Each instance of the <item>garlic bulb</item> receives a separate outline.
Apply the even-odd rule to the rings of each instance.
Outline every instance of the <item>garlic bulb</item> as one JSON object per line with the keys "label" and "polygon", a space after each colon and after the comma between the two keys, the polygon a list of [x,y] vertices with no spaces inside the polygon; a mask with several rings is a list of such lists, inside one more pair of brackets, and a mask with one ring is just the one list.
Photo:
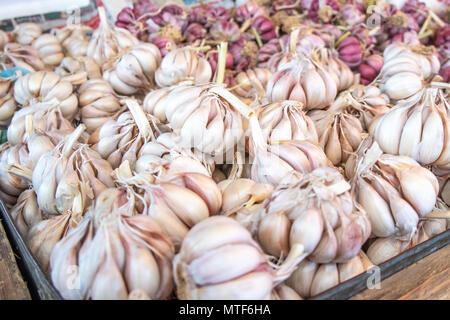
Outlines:
{"label": "garlic bulb", "polygon": [[11,66],[21,67],[32,72],[43,70],[45,66],[44,62],[40,58],[39,51],[34,48],[30,46],[21,45],[17,43],[7,43],[3,49],[3,53],[6,61],[6,65],[8,66],[12,64]]}
{"label": "garlic bulb", "polygon": [[46,102],[34,103],[27,107],[16,111],[7,130],[7,138],[10,145],[17,145],[25,141],[32,132],[43,132],[52,138],[52,142],[55,144],[63,139],[66,135],[71,133],[74,129],[70,121],[63,117],[62,113],[59,107],[59,102],[55,99]]}
{"label": "garlic bulb", "polygon": [[109,25],[104,8],[102,6],[98,8],[100,19],[100,25],[93,33],[88,46],[86,55],[96,60],[99,65],[102,65],[121,51],[129,47],[136,45],[139,41],[127,30]]}
{"label": "garlic bulb", "polygon": [[5,31],[1,30],[0,31],[0,50],[3,50],[4,46],[9,42],[10,38],[9,36]]}
{"label": "garlic bulb", "polygon": [[266,87],[269,80],[273,73],[269,69],[261,68],[255,68],[253,69],[249,69],[246,71],[241,72],[236,75],[234,79],[234,85],[232,85],[236,88],[232,91],[239,97],[254,100],[258,98],[264,98],[265,94]]}
{"label": "garlic bulb", "polygon": [[42,30],[41,30],[40,26],[34,23],[29,22],[27,23],[22,23],[16,26],[16,27],[12,34],[16,42],[17,42],[22,45],[29,45],[42,34]]}
{"label": "garlic bulb", "polygon": [[15,204],[18,196],[26,189],[28,188],[30,184],[28,180],[22,178],[22,177],[12,173],[10,169],[12,165],[20,165],[26,167],[31,167],[28,151],[25,145],[10,146],[7,142],[0,146],[0,198],[4,201],[7,206],[11,206]]}
{"label": "garlic bulb", "polygon": [[[133,206],[125,200],[126,194],[123,190],[113,189],[107,189],[102,193],[81,222],[60,241],[56,245],[51,255],[51,280],[64,299],[90,299],[94,300],[105,299],[127,299],[134,292],[143,292],[146,297],[153,299],[167,299],[171,293],[173,286],[171,262],[174,254],[174,249],[172,244],[156,222],[152,218],[145,216],[130,216],[134,213]],[[79,272],[80,287],[74,288],[71,284],[67,270],[75,267]]]}
{"label": "garlic bulb", "polygon": [[319,137],[319,143],[326,155],[335,166],[346,162],[350,154],[355,152],[363,138],[363,128],[359,119],[346,111],[347,106],[355,101],[348,98],[349,92],[343,92],[327,110],[313,110],[308,114],[314,122],[316,126]]}
{"label": "garlic bulb", "polygon": [[94,148],[98,151],[100,155],[110,163],[113,168],[117,168],[123,161],[128,160],[132,168],[134,167],[139,151],[143,144],[156,138],[163,128],[157,119],[150,115],[144,113],[140,105],[139,106],[135,100],[129,99],[125,101],[129,111],[120,114],[117,120],[111,119],[105,122],[101,127],[98,134],[98,139]]}
{"label": "garlic bulb", "polygon": [[270,103],[285,100],[294,100],[302,102],[306,110],[313,109],[320,109],[324,108],[333,102],[337,92],[337,86],[332,76],[320,65],[312,60],[303,56],[298,57],[280,66],[270,79],[267,85],[266,97]]}
{"label": "garlic bulb", "polygon": [[264,211],[258,227],[258,240],[265,252],[278,257],[291,257],[297,264],[306,258],[317,263],[343,263],[356,256],[364,243],[370,235],[371,226],[366,214],[354,200],[350,191],[351,187],[337,169],[326,167],[322,167],[304,175],[294,172],[287,176],[275,189],[271,196],[264,204]]}
{"label": "garlic bulb", "polygon": [[85,209],[104,189],[115,186],[111,177],[112,169],[109,163],[101,158],[99,154],[84,144],[77,144],[77,141],[85,129],[84,125],[80,125],[76,130],[69,135],[51,151],[43,154],[37,163],[33,171],[32,178],[33,187],[36,193],[39,206],[44,213],[55,215],[63,213],[70,209],[75,213],[83,214]]}
{"label": "garlic bulb", "polygon": [[0,78],[0,127],[7,127],[10,123],[11,119],[16,111],[17,107],[15,100],[13,96],[12,87],[13,80],[11,79]]}
{"label": "garlic bulb", "polygon": [[161,61],[161,54],[158,48],[154,44],[148,43],[138,43],[122,55],[117,56],[111,66],[107,65],[103,67],[104,71],[103,78],[108,81],[117,93],[125,95],[131,95],[141,91],[147,92],[154,87],[154,74]]}
{"label": "garlic bulb", "polygon": [[249,299],[254,300],[270,299],[272,289],[276,284],[276,274],[270,267],[269,262],[258,244],[252,239],[251,235],[246,229],[233,219],[221,216],[217,216],[206,219],[192,228],[184,239],[180,252],[176,255],[173,262],[174,276],[177,292],[177,297],[182,300],[209,300],[216,299],[245,300]]}
{"label": "garlic bulb", "polygon": [[297,171],[301,173],[307,173],[319,167],[329,165],[330,163],[323,151],[316,143],[305,140],[286,140],[278,141],[273,144],[267,144],[256,116],[250,116],[251,145],[251,178],[257,182],[278,185],[285,176],[293,171]]}
{"label": "garlic bulb", "polygon": [[46,102],[56,98],[58,100],[58,104],[64,117],[71,121],[75,117],[78,110],[78,100],[76,96],[73,92],[73,87],[71,83],[65,80],[60,76],[53,72],[39,71],[29,73],[26,75],[21,77],[15,82],[14,89],[14,97],[17,102],[22,105],[26,105],[30,104],[31,100],[36,99],[39,101]]}
{"label": "garlic bulb", "polygon": [[264,200],[270,196],[274,188],[272,185],[258,183],[250,179],[242,178],[233,180],[229,179],[221,181],[218,185],[222,193],[222,202],[221,215],[231,217],[237,221],[253,234],[256,232],[257,224],[260,212],[261,212]]}
{"label": "garlic bulb", "polygon": [[67,55],[73,57],[86,56],[88,48],[89,42],[88,38],[86,37],[86,33],[92,29],[90,27],[83,25],[73,25],[68,25],[61,29],[56,29],[52,30],[52,34],[56,36],[62,45]]}
{"label": "garlic bulb", "polygon": [[174,173],[173,176],[167,175],[162,175],[155,177],[144,174],[139,174],[133,175],[126,161],[114,172],[116,183],[128,187],[129,197],[135,199],[139,213],[149,216],[156,220],[169,236],[176,248],[180,248],[179,247],[190,228],[201,221],[219,212],[222,202],[222,197],[219,189],[210,176],[195,172],[184,172]]}
{"label": "garlic bulb", "polygon": [[116,94],[108,82],[102,79],[93,79],[86,82],[78,88],[81,120],[86,126],[87,132],[92,133],[98,129],[101,128],[104,123],[119,116],[119,114],[123,112],[123,108]]}
{"label": "garlic bulb", "polygon": [[79,85],[84,83],[89,79],[98,79],[102,78],[102,75],[100,67],[94,59],[88,57],[80,56],[74,57],[65,57],[57,68],[55,68],[55,72],[62,77],[66,81],[68,81],[75,85]]}
{"label": "garlic bulb", "polygon": [[446,139],[450,133],[450,104],[444,95],[443,91],[437,88],[426,88],[407,100],[399,101],[394,107],[381,117],[374,128],[374,136],[380,147],[384,152],[396,155],[402,155],[411,157],[417,161],[422,165],[430,165],[445,166],[450,164],[450,142]]}
{"label": "garlic bulb", "polygon": [[319,294],[368,270],[373,264],[361,250],[357,255],[346,262],[342,263],[333,263],[321,264],[313,262],[309,260],[305,260],[300,263],[289,279],[285,282],[303,298],[308,298],[313,297]]}
{"label": "garlic bulb", "polygon": [[257,109],[257,113],[260,126],[265,140],[271,144],[275,144],[280,141],[287,140],[307,140],[314,143],[318,143],[318,135],[314,123],[310,117],[305,114],[302,110],[303,107],[301,103],[296,101],[282,101],[268,104]]}
{"label": "garlic bulb", "polygon": [[348,89],[354,82],[354,76],[352,71],[342,60],[338,58],[336,53],[332,53],[332,52],[326,49],[319,50],[319,55],[318,59],[323,66],[326,71],[332,76],[336,84],[338,92]]}
{"label": "garlic bulb", "polygon": [[425,217],[434,207],[439,190],[438,180],[428,169],[421,167],[414,159],[404,156],[396,156],[383,153],[373,138],[369,137],[362,142],[356,153],[349,158],[345,169],[347,177],[352,177],[352,183],[358,201],[367,213],[372,225],[372,234],[378,237],[399,236],[412,235],[416,231],[419,218]]}
{"label": "garlic bulb", "polygon": [[11,209],[9,213],[12,219],[22,238],[26,238],[28,233],[30,229],[43,220],[44,217],[41,210],[39,209],[35,193],[33,189],[29,189],[22,192],[19,196],[15,205]]}
{"label": "garlic bulb", "polygon": [[32,46],[39,51],[40,57],[43,62],[48,65],[55,66],[59,65],[63,58],[64,58],[63,49],[57,37],[51,34],[47,33],[40,36],[33,42]]}
{"label": "garlic bulb", "polygon": [[251,113],[248,107],[235,96],[217,84],[197,85],[181,84],[173,87],[156,90],[149,93],[145,99],[146,111],[157,117],[162,121],[167,121],[173,130],[181,138],[180,146],[187,149],[193,148],[204,153],[216,155],[221,154],[234,147],[243,134],[241,112],[245,115]]}
{"label": "garlic bulb", "polygon": [[178,48],[171,51],[163,58],[160,66],[155,73],[155,80],[159,87],[166,87],[178,84],[178,83],[189,80],[194,82],[196,84],[204,84],[209,82],[212,77],[212,70],[208,61],[200,55],[199,50],[193,47],[185,46],[187,47]]}

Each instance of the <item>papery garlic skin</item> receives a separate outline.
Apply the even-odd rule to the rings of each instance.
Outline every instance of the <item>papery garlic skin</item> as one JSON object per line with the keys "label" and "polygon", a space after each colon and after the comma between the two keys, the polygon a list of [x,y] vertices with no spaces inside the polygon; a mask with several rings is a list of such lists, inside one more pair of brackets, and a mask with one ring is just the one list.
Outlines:
{"label": "papery garlic skin", "polygon": [[[284,178],[264,204],[264,211],[262,220],[272,215],[280,215],[288,219],[290,223],[281,228],[277,228],[277,224],[269,225],[269,227],[259,231],[258,237],[265,251],[269,244],[264,239],[274,237],[279,238],[288,237],[289,241],[288,248],[281,246],[277,248],[270,248],[271,254],[279,257],[294,256],[297,264],[307,257],[312,261],[320,263],[345,262],[357,255],[362,246],[369,236],[371,231],[371,226],[366,213],[360,209],[350,194],[351,187],[336,168],[323,167],[315,170],[308,174],[303,175],[293,172]],[[272,246],[277,242],[271,241]]]}
{"label": "papery garlic skin", "polygon": [[414,159],[403,156],[395,156],[383,153],[376,142],[371,138],[367,138],[361,144],[356,154],[350,157],[345,168],[347,177],[352,177],[352,181],[358,201],[367,213],[371,222],[373,235],[378,237],[401,236],[412,235],[416,231],[419,219],[425,217],[434,207],[439,190],[438,180],[428,169],[421,167]]}
{"label": "papery garlic skin", "polygon": [[72,120],[78,112],[78,100],[76,96],[73,92],[73,87],[71,83],[62,79],[62,77],[53,72],[37,71],[39,72],[33,72],[19,78],[14,85],[14,96],[17,102],[22,105],[28,105],[33,99],[37,99],[39,101],[46,102],[56,98],[59,106],[65,118]]}
{"label": "papery garlic skin", "polygon": [[166,87],[174,85],[184,81],[192,81],[196,84],[204,84],[209,82],[212,77],[212,70],[208,61],[200,55],[198,50],[192,47],[181,47],[183,48],[178,48],[171,51],[163,58],[160,66],[155,73],[155,78],[156,82],[159,87]]}
{"label": "papery garlic skin", "polygon": [[31,189],[22,192],[18,197],[16,205],[12,207],[9,213],[12,219],[22,238],[26,238],[28,233],[31,228],[44,219],[42,212],[38,206],[35,192]]}
{"label": "papery garlic skin", "polygon": [[89,43],[89,41],[85,33],[92,28],[82,25],[69,25],[61,29],[55,29],[51,31],[58,39],[61,43],[67,55],[74,57],[81,56],[86,56]]}
{"label": "papery garlic skin", "polygon": [[437,88],[426,88],[407,100],[400,101],[380,119],[374,129],[374,136],[383,151],[396,155],[402,155],[411,157],[417,161],[422,165],[432,165],[445,166],[450,163],[450,143],[447,139],[450,129],[450,123],[449,119],[450,109],[450,105],[445,97],[443,92]]}
{"label": "papery garlic skin", "polygon": [[21,45],[17,43],[12,42],[6,44],[3,50],[3,52],[6,58],[6,65],[13,67],[21,67],[32,72],[33,72],[45,69],[45,64],[40,58],[39,51],[32,47],[27,45]]}
{"label": "papery garlic skin", "polygon": [[74,57],[65,57],[57,68],[55,68],[55,72],[64,78],[64,80],[68,81],[75,85],[83,84],[85,82],[89,79],[98,79],[102,78],[102,73],[100,67],[94,59],[88,57],[80,56]]}
{"label": "papery garlic skin", "polygon": [[41,58],[44,63],[51,66],[57,66],[61,62],[64,57],[63,49],[57,37],[51,34],[46,33],[40,36],[33,42],[32,46],[38,50]]}
{"label": "papery garlic skin", "polygon": [[177,289],[177,295],[179,299],[205,300],[218,299],[246,300],[250,299],[254,300],[269,299],[273,285],[273,274],[267,259],[257,243],[252,238],[250,233],[237,222],[230,218],[219,216],[207,219],[190,230],[183,242],[180,252],[175,256],[173,263],[173,274]]}
{"label": "papery garlic skin", "polygon": [[9,124],[17,108],[17,106],[13,94],[12,90],[13,86],[12,85],[13,81],[9,79],[5,79],[1,78],[0,81],[0,127],[7,127]]}
{"label": "papery garlic skin", "polygon": [[24,45],[29,45],[42,34],[42,31],[39,25],[30,22],[28,23],[23,23],[18,25],[13,32],[13,36],[18,43]]}
{"label": "papery garlic skin", "polygon": [[237,96],[248,99],[252,100],[264,97],[267,84],[272,74],[272,73],[269,69],[261,68],[256,68],[252,69],[248,69],[247,71],[238,73],[235,77],[233,86],[237,86],[233,91]]}
{"label": "papery garlic skin", "polygon": [[299,59],[294,59],[289,62],[282,65],[278,69],[272,76],[268,83],[266,97],[271,102],[275,102],[285,100],[293,100],[303,102],[305,110],[316,109],[322,109],[333,102],[337,93],[337,86],[331,75],[321,66],[306,57],[299,56]]}
{"label": "papery garlic skin", "polygon": [[[173,245],[158,225],[152,218],[144,216],[133,216],[132,203],[126,201],[126,192],[116,189],[107,189],[99,198],[83,220],[60,241],[56,245],[51,256],[51,280],[64,299],[90,299],[94,300],[107,299],[128,299],[131,292],[142,291],[148,297],[152,299],[165,299],[169,297],[173,287],[171,261],[174,254]],[[68,268],[75,266],[80,270],[80,286],[74,289],[70,285],[67,272]]]}
{"label": "papery garlic skin", "polygon": [[125,109],[121,105],[119,99],[108,82],[102,79],[93,79],[86,82],[78,89],[80,108],[80,114],[82,122],[86,125],[88,133],[92,133],[103,126],[103,124],[109,120],[114,119]]}
{"label": "papery garlic skin", "polygon": [[154,74],[161,61],[161,54],[159,50],[154,44],[148,43],[139,43],[121,56],[117,57],[111,68],[106,67],[106,69],[103,74],[103,78],[108,81],[117,93],[125,95],[131,95],[136,93],[141,90],[145,92],[154,87]]}

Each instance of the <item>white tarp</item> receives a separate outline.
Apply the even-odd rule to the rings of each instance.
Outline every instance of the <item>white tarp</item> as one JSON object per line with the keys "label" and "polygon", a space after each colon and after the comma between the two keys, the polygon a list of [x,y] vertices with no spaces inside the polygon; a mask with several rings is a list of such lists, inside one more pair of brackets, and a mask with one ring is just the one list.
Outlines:
{"label": "white tarp", "polygon": [[37,15],[52,12],[60,12],[82,7],[89,5],[90,0],[0,0],[0,20],[9,19],[17,17]]}

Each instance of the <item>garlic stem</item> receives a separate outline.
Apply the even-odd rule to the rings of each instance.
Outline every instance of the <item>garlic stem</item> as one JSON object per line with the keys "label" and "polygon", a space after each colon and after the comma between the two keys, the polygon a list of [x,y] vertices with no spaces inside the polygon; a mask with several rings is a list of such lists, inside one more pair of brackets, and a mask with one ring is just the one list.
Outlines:
{"label": "garlic stem", "polygon": [[75,74],[63,77],[62,80],[67,81],[73,84],[73,85],[77,85],[82,84],[88,80],[88,78],[87,80],[88,75],[86,71],[81,71]]}
{"label": "garlic stem", "polygon": [[219,51],[218,58],[218,62],[216,74],[216,83],[221,84],[224,82],[225,73],[226,65],[227,49],[228,43],[226,42],[221,42],[219,47],[218,50]]}
{"label": "garlic stem", "polygon": [[438,88],[446,89],[450,89],[450,85],[449,83],[439,82],[431,82],[431,87]]}
{"label": "garlic stem", "polygon": [[84,124],[80,124],[67,138],[62,151],[62,156],[65,157],[69,157],[73,150],[72,149],[74,145],[79,138],[86,129],[86,127]]}
{"label": "garlic stem", "polygon": [[124,160],[119,167],[113,171],[113,177],[117,180],[125,180],[132,177],[133,176],[130,165],[128,160]]}
{"label": "garlic stem", "polygon": [[108,25],[106,14],[106,12],[103,6],[98,6],[98,12],[100,20],[100,28],[106,28]]}
{"label": "garlic stem", "polygon": [[240,152],[236,152],[235,154],[234,161],[228,179],[231,180],[235,180],[241,177],[242,172],[243,170],[242,161],[242,157]]}
{"label": "garlic stem", "polygon": [[151,136],[152,136],[152,130],[149,122],[146,115],[143,110],[141,106],[139,105],[135,99],[124,99],[124,101],[132,115],[139,130],[140,134],[144,137],[145,141],[149,141]]}
{"label": "garlic stem", "polygon": [[431,10],[429,10],[429,13],[433,20],[442,28],[446,25],[445,22],[444,22]]}
{"label": "garlic stem", "polygon": [[344,40],[348,37],[349,37],[351,33],[349,31],[345,33],[338,38],[335,43],[335,48],[337,48],[343,40]]}
{"label": "garlic stem", "polygon": [[241,33],[243,33],[250,27],[252,22],[252,18],[248,18],[241,27],[240,30]]}
{"label": "garlic stem", "polygon": [[255,28],[253,26],[252,28],[252,32],[255,37],[255,39],[260,49],[263,45],[263,43],[259,34]]}
{"label": "garlic stem", "polygon": [[26,167],[22,166],[18,164],[13,164],[8,167],[7,171],[12,174],[18,177],[26,180],[30,182],[32,181],[32,177],[33,171],[30,169]]}
{"label": "garlic stem", "polygon": [[296,243],[291,246],[291,248],[287,257],[279,268],[275,273],[275,281],[277,285],[289,277],[296,268],[309,254],[304,251],[304,245]]}
{"label": "garlic stem", "polygon": [[251,136],[255,152],[254,151],[255,155],[259,152],[267,152],[267,143],[265,140],[256,114],[254,114],[250,117],[249,122],[249,124],[251,132]]}
{"label": "garlic stem", "polygon": [[431,19],[432,19],[432,17],[430,13],[429,13],[419,32],[418,37],[419,35],[419,39],[422,36],[427,29]]}
{"label": "garlic stem", "polygon": [[248,106],[235,96],[227,90],[224,88],[220,86],[215,86],[209,90],[209,92],[214,93],[218,95],[228,101],[241,115],[247,119],[251,119],[249,118],[255,113]]}
{"label": "garlic stem", "polygon": [[300,30],[301,29],[297,28],[290,33],[289,48],[289,52],[292,53],[296,52],[298,38],[299,36]]}
{"label": "garlic stem", "polygon": [[25,118],[25,129],[24,142],[28,141],[28,140],[33,132],[33,115],[31,114],[27,114]]}

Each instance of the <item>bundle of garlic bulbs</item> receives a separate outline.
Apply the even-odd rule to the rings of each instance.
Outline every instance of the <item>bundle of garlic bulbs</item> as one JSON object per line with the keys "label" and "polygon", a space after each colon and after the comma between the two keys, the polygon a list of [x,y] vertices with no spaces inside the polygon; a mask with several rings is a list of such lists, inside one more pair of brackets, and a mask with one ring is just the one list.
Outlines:
{"label": "bundle of garlic bulbs", "polygon": [[155,74],[155,80],[159,87],[165,87],[172,86],[184,81],[192,81],[196,84],[204,84],[210,82],[212,77],[212,70],[210,64],[205,58],[201,56],[200,48],[191,47],[187,46],[187,47],[178,48],[171,51],[163,58],[160,66]]}
{"label": "bundle of garlic bulbs", "polygon": [[297,264],[306,258],[317,263],[343,263],[356,256],[371,233],[371,225],[366,213],[354,200],[351,194],[351,186],[335,168],[323,167],[304,175],[293,172],[284,178],[264,204],[264,209],[258,226],[257,237],[263,249],[274,257],[292,259]]}
{"label": "bundle of garlic bulbs", "polygon": [[[118,189],[106,189],[99,197],[81,222],[74,228],[60,241],[56,245],[51,255],[51,280],[64,299],[126,299],[131,296],[142,295],[148,299],[165,299],[170,296],[173,286],[171,261],[174,254],[174,248],[170,240],[155,220],[150,217],[141,215],[135,215],[133,203],[127,200],[125,191]],[[67,271],[74,267],[80,270],[79,287],[72,287]]]}
{"label": "bundle of garlic bulbs", "polygon": [[373,137],[368,137],[363,141],[355,154],[348,159],[345,169],[346,175],[351,178],[353,188],[358,201],[367,213],[372,225],[372,234],[378,237],[399,236],[412,235],[416,231],[419,219],[425,217],[434,207],[439,190],[438,180],[428,169],[420,166],[414,159],[404,156],[396,156],[388,154],[383,154],[378,144],[374,142]]}
{"label": "bundle of garlic bulbs", "polygon": [[378,120],[373,129],[373,134],[380,147],[384,152],[395,155],[401,155],[410,157],[417,161],[422,165],[427,165],[446,166],[450,164],[450,144],[447,139],[450,133],[450,122],[449,118],[450,108],[450,104],[444,94],[443,90],[436,87],[432,87],[423,89],[409,99],[400,101],[390,110]]}
{"label": "bundle of garlic bulbs", "polygon": [[20,104],[26,106],[35,101],[47,102],[53,99],[57,99],[59,108],[62,112],[64,117],[71,121],[75,117],[78,111],[78,101],[77,97],[74,93],[72,84],[68,81],[64,80],[61,76],[53,72],[40,71],[29,73],[16,81],[14,87],[14,99]]}
{"label": "bundle of garlic bulbs", "polygon": [[122,54],[117,55],[112,63],[103,66],[103,78],[108,81],[117,93],[125,95],[131,95],[141,91],[147,92],[154,87],[154,74],[161,61],[161,54],[158,48],[154,44],[148,43],[140,43],[127,50]]}
{"label": "bundle of garlic bulbs", "polygon": [[114,57],[123,50],[138,44],[139,41],[127,30],[122,28],[111,26],[107,19],[104,7],[100,6],[98,10],[100,18],[100,25],[94,32],[89,42],[86,55],[96,60],[99,65],[102,65],[110,59]]}

